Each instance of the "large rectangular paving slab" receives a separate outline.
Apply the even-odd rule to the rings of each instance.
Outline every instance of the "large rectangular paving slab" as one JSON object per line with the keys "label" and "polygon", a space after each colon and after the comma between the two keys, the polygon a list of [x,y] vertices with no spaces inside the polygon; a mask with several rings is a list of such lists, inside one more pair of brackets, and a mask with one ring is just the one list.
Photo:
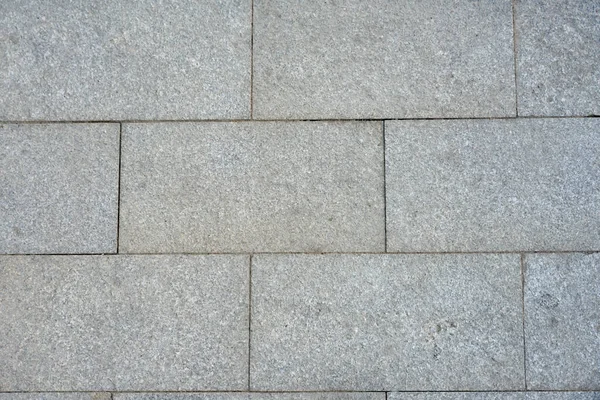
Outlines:
{"label": "large rectangular paving slab", "polygon": [[256,390],[512,390],[524,388],[521,273],[519,256],[515,254],[489,255],[479,254],[447,255],[254,255],[252,262],[252,287],[250,388]]}
{"label": "large rectangular paving slab", "polygon": [[80,393],[64,393],[42,392],[38,392],[36,393],[0,393],[0,400],[111,400],[111,394],[102,392],[92,393],[78,392]]}
{"label": "large rectangular paving slab", "polygon": [[600,119],[545,119],[436,121],[386,121],[386,157],[387,235],[388,251],[515,251],[600,250],[600,142]]}
{"label": "large rectangular paving slab", "polygon": [[69,1],[2,0],[0,4],[0,54],[0,120],[92,120],[246,118],[250,117],[251,0],[188,0],[156,2],[135,2],[116,0],[93,2],[83,0]]}
{"label": "large rectangular paving slab", "polygon": [[114,395],[114,400],[386,400],[386,395],[382,392],[341,392],[281,393],[231,393],[127,393]]}
{"label": "large rectangular paving slab", "polygon": [[325,119],[332,118],[417,118],[514,116],[516,112],[515,94],[512,14],[511,1],[429,0],[415,2],[378,0],[367,1],[355,0],[336,2],[289,0],[254,0],[253,110],[255,118]]}
{"label": "large rectangular paving slab", "polygon": [[536,390],[600,390],[600,253],[581,254],[538,254],[526,255],[524,268],[525,286],[525,310],[526,362],[528,388]]}
{"label": "large rectangular paving slab", "polygon": [[597,400],[600,395],[598,392],[460,392],[412,393],[392,392],[387,395],[387,400]]}
{"label": "large rectangular paving slab", "polygon": [[50,124],[0,125],[0,253],[102,253],[115,252],[117,244],[117,222],[119,167],[119,124]]}
{"label": "large rectangular paving slab", "polygon": [[247,390],[248,368],[248,286],[249,260],[247,256],[135,256],[114,255],[106,256],[0,256],[0,364],[0,391],[195,390]]}
{"label": "large rectangular paving slab", "polygon": [[241,122],[237,123],[189,123],[125,124],[123,129],[120,250],[128,252],[352,252],[384,250],[383,148],[381,122]]}
{"label": "large rectangular paving slab", "polygon": [[600,115],[600,27],[600,3],[596,0],[520,0],[515,2],[518,86],[518,107],[519,115],[528,116],[579,116]]}

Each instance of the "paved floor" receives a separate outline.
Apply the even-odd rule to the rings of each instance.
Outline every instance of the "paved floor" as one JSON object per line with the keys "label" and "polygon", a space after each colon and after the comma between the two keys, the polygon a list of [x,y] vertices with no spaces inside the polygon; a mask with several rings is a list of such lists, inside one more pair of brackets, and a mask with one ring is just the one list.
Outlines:
{"label": "paved floor", "polygon": [[4,0],[0,2],[0,350],[0,400],[588,400],[600,399],[600,4],[599,0],[321,0],[172,0],[130,1]]}

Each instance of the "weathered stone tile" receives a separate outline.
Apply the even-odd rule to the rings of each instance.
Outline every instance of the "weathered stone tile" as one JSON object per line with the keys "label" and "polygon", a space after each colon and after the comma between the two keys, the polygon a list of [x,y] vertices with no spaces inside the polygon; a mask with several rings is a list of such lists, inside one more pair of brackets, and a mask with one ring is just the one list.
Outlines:
{"label": "weathered stone tile", "polygon": [[99,253],[116,252],[117,241],[118,176],[119,162],[119,124],[45,124],[11,125],[0,125],[0,253]]}
{"label": "weathered stone tile", "polygon": [[519,115],[532,116],[578,116],[600,115],[600,47],[600,3],[596,0],[520,0],[515,2],[518,73],[518,103]]}
{"label": "weathered stone tile", "polygon": [[384,247],[383,163],[382,126],[380,122],[236,122],[230,123],[187,123],[125,124],[123,129],[120,251],[133,252],[276,252],[280,251],[339,252],[382,251]]}
{"label": "weathered stone tile", "polygon": [[388,393],[388,400],[525,400],[526,396],[525,392],[439,392],[417,393],[395,392]]}
{"label": "weathered stone tile", "polygon": [[65,393],[43,392],[34,392],[32,393],[0,393],[0,400],[111,400],[111,394],[99,392],[93,393],[77,392],[79,393]]}
{"label": "weathered stone tile", "polygon": [[17,391],[144,390],[247,390],[248,363],[248,256],[108,256],[5,256],[0,258],[0,356],[0,390]]}
{"label": "weathered stone tile", "polygon": [[524,388],[521,273],[519,255],[464,254],[460,255],[255,255],[252,262],[251,390],[511,390]]}
{"label": "weathered stone tile", "polygon": [[516,112],[515,95],[512,14],[511,1],[430,0],[411,2],[392,2],[384,0],[331,2],[290,0],[254,0],[254,55],[253,98],[254,116],[261,119],[274,118],[316,119],[321,118],[401,118],[514,116]]}
{"label": "weathered stone tile", "polygon": [[386,154],[387,236],[389,251],[514,251],[595,250],[600,248],[600,157],[600,119],[576,119],[555,119],[430,121],[386,121]]}
{"label": "weathered stone tile", "polygon": [[114,394],[114,400],[385,400],[385,393],[381,392],[373,393],[375,392],[318,392],[304,393],[300,392],[294,393],[231,393],[140,393],[118,394]]}
{"label": "weathered stone tile", "polygon": [[600,253],[592,254],[528,254],[525,259],[525,311],[526,363],[528,387],[535,390],[600,390]]}
{"label": "weathered stone tile", "polygon": [[388,394],[388,400],[597,400],[600,393],[596,392],[440,392],[418,393],[392,392]]}
{"label": "weathered stone tile", "polygon": [[185,0],[162,2],[136,2],[116,0],[66,2],[62,1],[4,0],[0,3],[0,74],[0,120],[89,120],[246,118],[250,115],[251,0],[211,0],[199,1]]}

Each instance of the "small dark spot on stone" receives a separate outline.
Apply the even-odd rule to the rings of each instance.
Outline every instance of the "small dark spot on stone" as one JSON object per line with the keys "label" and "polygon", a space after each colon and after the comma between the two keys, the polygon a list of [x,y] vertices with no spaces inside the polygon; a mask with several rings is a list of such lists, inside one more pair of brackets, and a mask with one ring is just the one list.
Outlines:
{"label": "small dark spot on stone", "polygon": [[538,301],[541,306],[547,309],[554,309],[558,307],[559,303],[558,299],[557,299],[552,295],[548,293],[545,293],[540,297]]}
{"label": "small dark spot on stone", "polygon": [[13,226],[13,233],[18,236],[21,236],[22,234],[22,233],[21,229],[15,226],[14,228]]}
{"label": "small dark spot on stone", "polygon": [[442,351],[440,347],[436,344],[434,344],[433,349],[433,358],[437,360],[441,354]]}
{"label": "small dark spot on stone", "polygon": [[553,328],[558,326],[559,322],[557,318],[553,317],[551,317],[550,320],[550,326],[553,327]]}

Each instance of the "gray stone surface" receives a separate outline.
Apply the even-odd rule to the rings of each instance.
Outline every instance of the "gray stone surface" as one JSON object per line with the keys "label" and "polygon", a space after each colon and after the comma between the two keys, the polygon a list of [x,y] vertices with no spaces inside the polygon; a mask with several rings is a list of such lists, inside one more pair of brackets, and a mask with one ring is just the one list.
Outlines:
{"label": "gray stone surface", "polygon": [[251,390],[511,390],[524,388],[521,273],[519,254],[470,254],[466,255],[254,255],[252,263]]}
{"label": "gray stone surface", "polygon": [[251,0],[170,0],[158,2],[109,0],[94,2],[83,0],[68,1],[2,0],[0,7],[0,120],[90,120],[248,118],[250,114]]}
{"label": "gray stone surface", "polygon": [[392,392],[387,395],[387,400],[598,400],[600,397],[600,392],[448,392],[426,393],[412,393]]}
{"label": "gray stone surface", "polygon": [[247,256],[2,256],[0,260],[0,391],[175,390],[247,390],[248,368],[248,285],[249,260]]}
{"label": "gray stone surface", "polygon": [[0,393],[0,400],[111,400],[111,393],[101,393],[103,392],[89,393],[82,392],[76,393],[63,393],[41,392],[36,393]]}
{"label": "gray stone surface", "polygon": [[254,48],[253,105],[255,118],[395,118],[512,116],[516,114],[515,97],[513,39],[511,1],[430,0],[410,2],[393,2],[386,0],[332,2],[291,0],[254,0]]}
{"label": "gray stone surface", "polygon": [[388,251],[514,251],[595,250],[600,249],[600,145],[600,119],[544,119],[436,121],[386,121],[386,157],[387,233]]}
{"label": "gray stone surface", "polygon": [[381,392],[358,392],[354,393],[346,392],[328,392],[296,393],[235,393],[232,392],[228,393],[146,393],[114,394],[114,400],[386,400],[385,393]]}
{"label": "gray stone surface", "polygon": [[127,252],[341,252],[384,251],[383,166],[382,123],[377,122],[235,122],[231,123],[192,123],[124,124],[123,131],[121,197],[120,250]]}
{"label": "gray stone surface", "polygon": [[119,124],[52,124],[0,125],[0,253],[99,253],[116,252],[117,241],[118,176],[119,162]]}
{"label": "gray stone surface", "polygon": [[518,73],[518,103],[519,115],[532,116],[578,116],[600,115],[600,26],[600,2],[596,0],[520,0],[515,2]]}
{"label": "gray stone surface", "polygon": [[525,259],[525,305],[526,363],[528,388],[538,390],[600,390],[600,253],[593,254],[545,254],[527,255]]}

